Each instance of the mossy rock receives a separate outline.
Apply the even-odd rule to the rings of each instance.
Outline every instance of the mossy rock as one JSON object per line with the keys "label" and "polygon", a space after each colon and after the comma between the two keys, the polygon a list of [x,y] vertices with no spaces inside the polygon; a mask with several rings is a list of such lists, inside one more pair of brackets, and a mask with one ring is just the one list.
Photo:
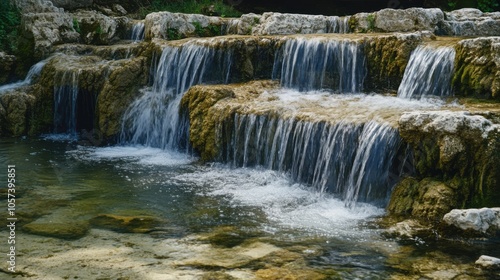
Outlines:
{"label": "mossy rock", "polygon": [[87,233],[89,229],[89,224],[86,222],[57,223],[39,223],[35,222],[27,224],[23,227],[23,231],[33,234],[38,235],[58,238],[63,239],[73,240],[78,239],[84,237]]}
{"label": "mossy rock", "polygon": [[151,216],[122,216],[110,214],[102,214],[95,217],[90,220],[90,224],[95,227],[100,228],[112,230],[117,232],[136,233],[145,233],[149,232],[162,225],[165,222]]}
{"label": "mossy rock", "polygon": [[238,279],[228,274],[223,272],[218,271],[216,272],[209,272],[205,273],[201,276],[201,280],[234,280]]}
{"label": "mossy rock", "polygon": [[240,245],[244,242],[247,238],[246,234],[238,228],[230,226],[226,226],[224,227],[218,227],[215,231],[210,233],[206,238],[209,242],[211,244],[215,246],[230,248]]}
{"label": "mossy rock", "polygon": [[229,86],[215,86],[209,87],[195,86],[190,88],[181,101],[181,111],[188,112],[190,125],[190,141],[193,147],[200,152],[201,158],[202,160],[207,161],[215,159],[219,153],[219,149],[217,139],[216,128],[221,118],[217,113],[211,111],[213,106],[219,101],[225,98],[233,98],[235,95]]}

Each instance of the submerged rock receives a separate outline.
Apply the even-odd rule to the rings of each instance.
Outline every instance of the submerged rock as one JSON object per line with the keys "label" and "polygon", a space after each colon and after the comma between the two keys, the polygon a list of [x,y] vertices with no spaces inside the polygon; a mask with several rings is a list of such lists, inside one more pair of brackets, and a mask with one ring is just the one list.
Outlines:
{"label": "submerged rock", "polygon": [[457,233],[457,230],[464,232],[469,235],[475,235],[480,236],[485,235],[494,236],[500,234],[500,208],[484,208],[480,209],[455,209],[448,213],[442,218],[445,225],[451,228],[449,232]]}
{"label": "submerged rock", "polygon": [[122,216],[110,214],[102,214],[95,217],[90,220],[90,224],[95,227],[107,229],[119,232],[144,233],[149,232],[153,230],[157,227],[162,225],[164,222],[154,217],[150,216]]}
{"label": "submerged rock", "polygon": [[84,222],[62,223],[39,223],[35,221],[24,226],[23,230],[29,233],[39,235],[58,238],[64,239],[68,239],[72,240],[77,239],[84,237],[87,233],[89,229],[88,223]]}

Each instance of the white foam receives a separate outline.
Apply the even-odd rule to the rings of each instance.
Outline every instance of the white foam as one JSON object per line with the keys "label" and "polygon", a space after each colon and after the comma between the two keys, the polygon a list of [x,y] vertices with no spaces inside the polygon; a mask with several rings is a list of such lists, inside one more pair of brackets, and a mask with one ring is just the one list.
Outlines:
{"label": "white foam", "polygon": [[193,184],[201,188],[210,187],[205,195],[214,196],[226,196],[232,204],[246,206],[257,207],[262,209],[269,220],[283,227],[297,229],[301,229],[318,234],[330,236],[357,236],[363,233],[358,230],[358,223],[370,217],[382,215],[385,210],[366,204],[358,204],[352,209],[345,206],[344,202],[327,194],[321,193],[292,182],[285,176],[274,171],[242,168],[238,169],[231,169],[223,167],[218,167],[191,174],[180,175],[175,178]]}
{"label": "white foam", "polygon": [[167,150],[142,146],[114,146],[112,147],[102,147],[98,148],[92,147],[79,147],[78,151],[79,157],[88,160],[122,160],[144,165],[152,165],[169,166],[184,165],[192,162],[197,159],[186,154]]}

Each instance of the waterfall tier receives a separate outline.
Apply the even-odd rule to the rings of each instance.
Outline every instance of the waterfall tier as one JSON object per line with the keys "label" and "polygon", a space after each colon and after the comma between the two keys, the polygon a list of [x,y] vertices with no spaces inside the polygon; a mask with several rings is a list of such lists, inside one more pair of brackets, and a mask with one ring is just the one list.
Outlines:
{"label": "waterfall tier", "polygon": [[434,95],[443,97],[451,95],[451,79],[453,75],[455,54],[454,48],[450,47],[440,47],[436,48],[428,46],[418,46],[412,53],[409,61],[404,73],[403,79],[398,89],[398,96],[404,98],[417,98],[428,95]]}

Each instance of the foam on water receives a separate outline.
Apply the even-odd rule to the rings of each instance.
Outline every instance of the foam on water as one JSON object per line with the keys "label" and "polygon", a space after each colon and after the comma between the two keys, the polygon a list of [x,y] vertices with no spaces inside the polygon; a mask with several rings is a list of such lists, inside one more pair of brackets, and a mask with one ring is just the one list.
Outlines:
{"label": "foam on water", "polygon": [[173,166],[189,164],[196,159],[186,154],[162,149],[142,146],[116,146],[112,147],[103,147],[99,148],[93,147],[80,147],[74,153],[78,154],[78,157],[87,160],[95,160],[99,161],[106,160],[112,161],[121,160],[135,163],[143,165]]}
{"label": "foam on water", "polygon": [[234,205],[257,207],[262,209],[271,223],[267,229],[272,231],[282,228],[299,229],[316,234],[331,236],[359,236],[367,233],[367,231],[361,232],[356,230],[360,221],[383,214],[384,210],[368,204],[360,203],[353,208],[346,207],[344,202],[327,194],[313,191],[293,182],[286,176],[277,172],[268,170],[241,168],[233,169],[217,166],[192,174],[177,175],[176,180],[187,181],[200,187],[208,188],[206,195],[217,197],[223,196],[230,200]]}

